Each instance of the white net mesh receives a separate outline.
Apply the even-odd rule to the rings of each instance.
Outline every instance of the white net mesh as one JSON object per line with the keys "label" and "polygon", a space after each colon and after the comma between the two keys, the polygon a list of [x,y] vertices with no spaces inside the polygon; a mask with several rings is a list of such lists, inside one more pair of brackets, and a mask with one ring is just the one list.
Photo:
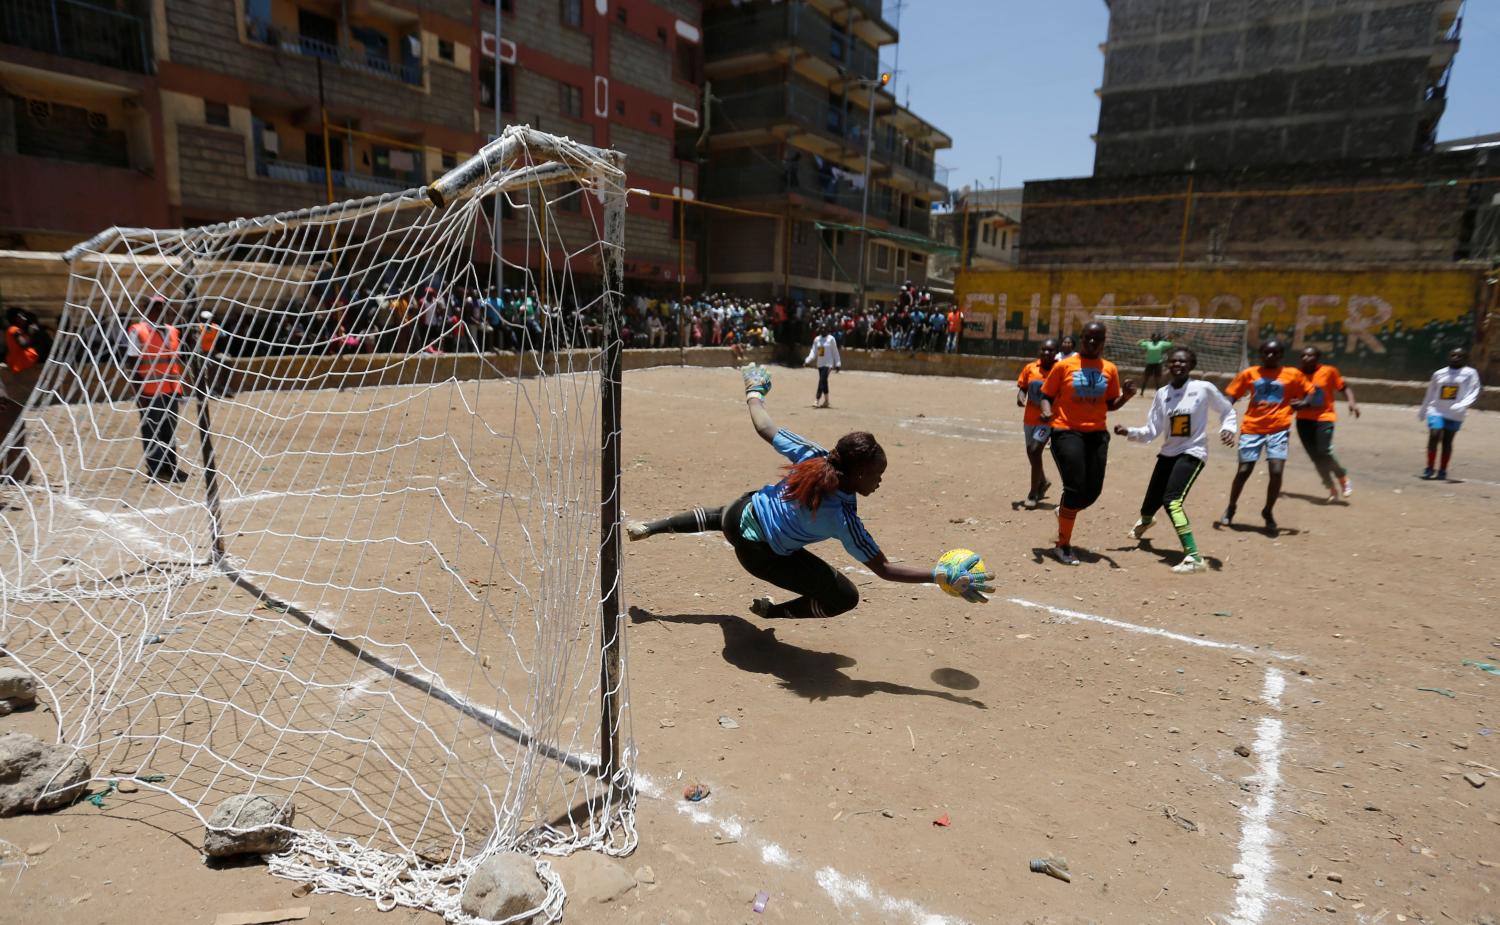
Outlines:
{"label": "white net mesh", "polygon": [[[621,854],[633,848],[632,744],[626,728],[618,594],[618,307],[625,184],[618,156],[516,127],[428,191],[418,190],[212,227],[167,231],[115,229],[74,250],[69,296],[50,359],[8,447],[25,446],[25,467],[10,463],[9,507],[0,514],[0,647],[39,677],[65,740],[89,760],[97,782],[132,777],[192,841],[218,801],[251,792],[295,804],[294,841],[271,861],[273,872],[380,902],[427,908],[463,923],[457,896],[479,860],[506,849],[558,855],[585,846]],[[496,197],[509,219],[505,295],[492,265]],[[560,914],[562,891],[545,863],[537,865],[550,887],[542,918]],[[151,329],[133,328],[146,310],[163,313]],[[179,354],[158,356],[174,325]]]}
{"label": "white net mesh", "polygon": [[1206,319],[1175,317],[1164,314],[1156,316],[1138,315],[1101,315],[1093,317],[1108,327],[1107,356],[1119,366],[1139,368],[1145,363],[1145,349],[1140,342],[1164,337],[1175,345],[1193,348],[1198,358],[1197,367],[1199,372],[1236,373],[1247,364],[1247,321],[1240,319]]}

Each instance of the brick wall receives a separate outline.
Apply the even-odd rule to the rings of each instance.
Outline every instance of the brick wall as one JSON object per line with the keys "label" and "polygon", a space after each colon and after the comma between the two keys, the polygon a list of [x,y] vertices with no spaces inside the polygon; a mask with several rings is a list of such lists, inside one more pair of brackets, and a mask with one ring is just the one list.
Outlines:
{"label": "brick wall", "polygon": [[[234,0],[167,0],[166,14],[171,61],[252,82],[260,91],[305,100],[317,100],[318,90],[315,61],[298,53],[281,51],[268,45],[241,42],[237,32]],[[415,121],[433,123],[456,131],[473,132],[474,97],[469,75],[444,66],[428,65],[429,92],[398,80],[324,62],[324,89],[330,108],[346,107],[389,114]]]}
{"label": "brick wall", "polygon": [[[1487,201],[1497,187],[1447,185],[1449,179],[1471,176],[1476,169],[1472,155],[1460,153],[1362,163],[1285,166],[1195,176],[1197,194],[1188,223],[1187,262],[1313,262],[1365,260],[1395,263],[1452,260],[1464,243],[1466,212],[1474,201]],[[1109,205],[1049,208],[1048,203],[1107,198],[1183,194],[1189,178],[1181,173],[1138,177],[1100,177],[1027,183],[1024,196],[1026,215],[1021,254],[1022,264],[1122,262],[1173,262],[1177,259],[1184,207],[1182,198]],[[1421,182],[1420,189],[1324,195],[1201,198],[1204,193],[1386,186]]]}
{"label": "brick wall", "polygon": [[[561,17],[561,4],[555,0],[520,0],[514,13],[506,15],[501,37],[541,51],[550,56],[575,65],[592,67],[592,44],[590,36],[579,30],[563,25]],[[481,7],[481,29],[493,32],[494,10],[487,7]],[[585,7],[592,7],[591,3],[585,2]]]}

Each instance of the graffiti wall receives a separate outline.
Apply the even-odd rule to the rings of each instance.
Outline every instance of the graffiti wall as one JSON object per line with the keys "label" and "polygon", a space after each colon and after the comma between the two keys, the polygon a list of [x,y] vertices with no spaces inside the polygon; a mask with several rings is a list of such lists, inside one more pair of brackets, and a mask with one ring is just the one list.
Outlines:
{"label": "graffiti wall", "polygon": [[1443,360],[1447,348],[1473,341],[1478,302],[1486,291],[1481,270],[1444,267],[1390,270],[1338,270],[1245,268],[1199,269],[1087,267],[960,273],[954,295],[966,312],[965,335],[970,344],[988,339],[997,354],[1020,356],[1032,355],[1041,339],[1076,332],[1096,314],[1144,314],[1193,318],[1246,319],[1253,357],[1255,344],[1270,336],[1281,336],[1295,348],[1314,343],[1349,376],[1392,379],[1425,379]]}

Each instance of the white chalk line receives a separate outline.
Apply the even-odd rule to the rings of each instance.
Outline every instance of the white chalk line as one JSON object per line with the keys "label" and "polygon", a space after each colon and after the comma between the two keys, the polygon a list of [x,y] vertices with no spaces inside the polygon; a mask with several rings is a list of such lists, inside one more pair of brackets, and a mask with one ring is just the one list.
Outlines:
{"label": "white chalk line", "polygon": [[[1270,890],[1269,881],[1273,868],[1271,845],[1275,837],[1269,822],[1276,809],[1277,792],[1280,785],[1280,763],[1284,730],[1282,720],[1273,716],[1265,716],[1258,721],[1254,750],[1257,760],[1256,772],[1249,780],[1257,786],[1257,798],[1240,806],[1241,834],[1238,846],[1239,859],[1232,869],[1238,876],[1234,908],[1230,921],[1234,925],[1260,925],[1276,895]],[[1267,667],[1261,698],[1268,708],[1279,711],[1285,684],[1284,674],[1274,667]]]}
{"label": "white chalk line", "polygon": [[[813,870],[812,879],[830,898],[838,910],[847,913],[860,906],[869,906],[879,913],[883,922],[902,920],[918,925],[971,925],[965,920],[930,912],[912,900],[893,896],[871,886],[866,879],[850,877],[831,866],[826,865]],[[697,825],[712,826],[716,831],[758,853],[762,862],[768,866],[788,870],[805,869],[805,865],[779,844],[750,834],[747,825],[736,816],[720,817],[709,811],[701,803],[675,802],[677,811]],[[639,772],[636,777],[637,790],[642,795],[652,798],[663,798],[663,788],[645,774]]]}
{"label": "white chalk line", "polygon": [[1287,661],[1298,661],[1300,657],[1240,643],[1225,642],[1179,633],[1161,628],[1134,624],[1102,616],[1052,606],[1019,598],[1010,598],[1008,602],[1027,608],[1044,610],[1054,615],[1074,620],[1097,623],[1132,632],[1153,636],[1200,647],[1237,651],[1250,655],[1267,657]]}
{"label": "white chalk line", "polygon": [[[1276,810],[1284,732],[1283,721],[1274,715],[1259,719],[1254,747],[1257,760],[1256,771],[1248,780],[1257,787],[1256,799],[1240,806],[1241,832],[1237,848],[1238,859],[1231,870],[1239,876],[1234,895],[1234,910],[1228,921],[1233,925],[1261,925],[1277,895],[1271,890],[1269,882],[1273,867],[1271,847],[1276,838],[1270,822]],[[1192,636],[1011,597],[1010,602],[1026,608],[1039,609],[1067,619],[1098,623],[1120,629],[1204,648],[1233,651],[1283,660],[1295,660],[1299,657],[1245,645]],[[1286,683],[1284,672],[1273,666],[1267,666],[1260,697],[1267,708],[1279,712]]]}
{"label": "white chalk line", "polygon": [[54,495],[55,500],[63,507],[78,515],[81,519],[110,533],[118,540],[127,541],[138,549],[150,552],[163,557],[173,557],[178,553],[160,543],[150,533],[137,527],[124,517],[102,511],[68,495],[59,493]]}

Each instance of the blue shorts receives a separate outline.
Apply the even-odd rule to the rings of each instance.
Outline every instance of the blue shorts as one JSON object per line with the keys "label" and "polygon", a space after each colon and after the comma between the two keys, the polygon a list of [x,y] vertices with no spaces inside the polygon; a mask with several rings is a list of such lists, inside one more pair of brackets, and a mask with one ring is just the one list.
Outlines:
{"label": "blue shorts", "polygon": [[1286,460],[1288,457],[1290,429],[1286,429],[1268,434],[1255,434],[1243,433],[1239,434],[1238,449],[1239,461],[1243,463],[1253,463],[1259,460],[1263,451],[1268,460]]}
{"label": "blue shorts", "polygon": [[1042,448],[1048,443],[1052,430],[1051,426],[1046,424],[1037,424],[1024,427],[1024,441],[1028,450]]}
{"label": "blue shorts", "polygon": [[1463,421],[1448,419],[1440,415],[1430,414],[1427,417],[1427,425],[1430,430],[1440,430],[1454,432],[1459,431]]}

